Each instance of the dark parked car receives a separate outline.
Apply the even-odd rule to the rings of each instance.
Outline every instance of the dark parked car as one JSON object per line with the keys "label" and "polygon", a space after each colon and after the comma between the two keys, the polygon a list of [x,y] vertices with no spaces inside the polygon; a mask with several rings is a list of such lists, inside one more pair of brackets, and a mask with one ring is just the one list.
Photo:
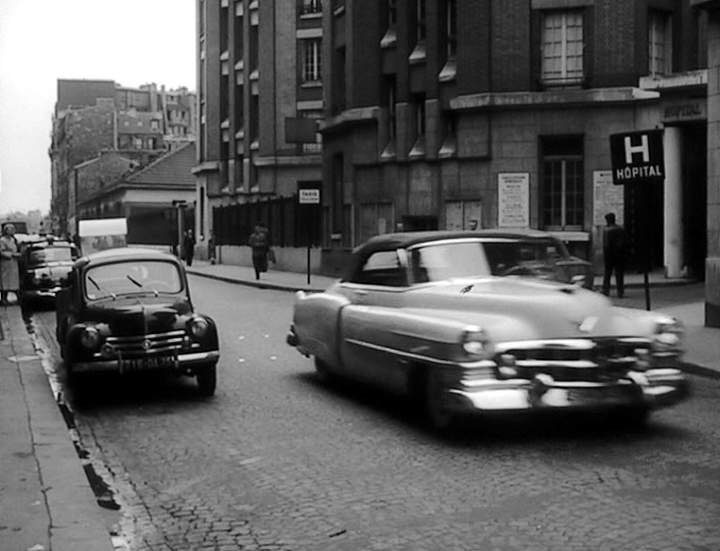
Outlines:
{"label": "dark parked car", "polygon": [[76,247],[71,243],[51,238],[47,238],[37,241],[24,243],[22,247],[22,254],[20,259],[21,277],[20,286],[21,301],[25,305],[36,305],[40,303],[55,305],[56,295],[67,282],[68,275],[78,255]]}
{"label": "dark parked car", "polygon": [[69,277],[69,285],[58,294],[56,334],[69,377],[84,372],[109,371],[123,373],[162,370],[196,377],[200,393],[209,396],[215,393],[219,352],[216,325],[210,317],[194,312],[184,266],[175,256],[164,252],[135,248],[118,248],[95,253],[81,258],[74,265]]}

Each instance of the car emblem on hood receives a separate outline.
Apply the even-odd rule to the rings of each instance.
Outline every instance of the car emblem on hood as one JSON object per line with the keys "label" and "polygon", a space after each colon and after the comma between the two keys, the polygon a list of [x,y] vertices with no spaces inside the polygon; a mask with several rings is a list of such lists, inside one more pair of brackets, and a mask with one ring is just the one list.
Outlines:
{"label": "car emblem on hood", "polygon": [[585,318],[582,322],[578,323],[578,329],[582,332],[586,333],[590,333],[594,328],[598,322],[598,318],[595,316],[590,316]]}
{"label": "car emblem on hood", "polygon": [[152,344],[150,340],[147,339],[143,341],[143,348],[146,352],[147,351],[151,348]]}

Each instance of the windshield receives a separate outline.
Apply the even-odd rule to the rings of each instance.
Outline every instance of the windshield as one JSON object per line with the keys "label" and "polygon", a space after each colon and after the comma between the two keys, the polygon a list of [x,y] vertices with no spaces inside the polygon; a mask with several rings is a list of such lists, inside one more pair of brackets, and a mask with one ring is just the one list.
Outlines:
{"label": "windshield", "polygon": [[494,239],[483,242],[491,270],[494,275],[501,275],[515,267],[540,264],[550,266],[556,261],[568,256],[562,243],[549,239],[531,239],[527,240],[517,239]]}
{"label": "windshield", "polygon": [[410,249],[410,267],[414,283],[437,281],[451,278],[485,276],[491,274],[482,243],[476,240],[445,242],[432,243]]}
{"label": "windshield", "polygon": [[138,260],[100,265],[86,270],[84,285],[87,298],[93,300],[108,297],[114,298],[120,295],[145,292],[157,294],[162,293],[179,293],[183,287],[181,276],[175,263],[155,260]]}
{"label": "windshield", "polygon": [[74,260],[75,256],[70,247],[47,247],[45,248],[32,249],[29,253],[28,258],[28,264],[32,265],[56,262],[70,262]]}

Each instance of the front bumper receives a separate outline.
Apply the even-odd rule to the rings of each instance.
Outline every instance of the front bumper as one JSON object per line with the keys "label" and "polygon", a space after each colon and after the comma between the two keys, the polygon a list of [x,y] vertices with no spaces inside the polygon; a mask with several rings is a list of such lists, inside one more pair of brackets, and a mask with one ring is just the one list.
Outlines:
{"label": "front bumper", "polygon": [[[72,371],[76,373],[99,372],[114,372],[123,373],[131,371],[151,371],[162,370],[185,371],[191,370],[195,367],[200,367],[219,360],[219,350],[177,354],[170,362],[165,361],[155,366],[150,363],[144,366],[130,368],[127,360],[114,359],[73,362],[72,367]],[[152,356],[146,358],[150,360]],[[135,362],[136,358],[131,361]]]}
{"label": "front bumper", "polygon": [[35,300],[55,300],[57,295],[62,289],[61,285],[56,287],[40,289],[27,289],[23,290],[22,294],[24,299]]}
{"label": "front bumper", "polygon": [[533,380],[521,379],[500,380],[496,379],[461,381],[460,385],[446,389],[444,398],[446,408],[457,413],[490,412],[517,412],[533,410],[600,410],[618,407],[631,407],[653,409],[674,405],[689,395],[689,383],[680,370],[672,368],[649,369],[644,372],[630,372],[627,378],[609,382],[556,381],[546,374],[536,376]]}

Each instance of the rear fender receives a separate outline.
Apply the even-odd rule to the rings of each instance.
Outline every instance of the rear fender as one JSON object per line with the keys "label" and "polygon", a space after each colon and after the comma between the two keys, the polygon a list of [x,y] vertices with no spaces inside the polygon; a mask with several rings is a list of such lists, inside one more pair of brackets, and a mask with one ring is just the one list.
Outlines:
{"label": "rear fender", "polygon": [[339,319],[341,310],[350,303],[343,295],[328,293],[306,293],[299,290],[296,294],[293,321],[293,325],[298,341],[298,348],[302,351],[313,356],[331,366],[338,366],[340,362],[338,346],[340,337]]}

